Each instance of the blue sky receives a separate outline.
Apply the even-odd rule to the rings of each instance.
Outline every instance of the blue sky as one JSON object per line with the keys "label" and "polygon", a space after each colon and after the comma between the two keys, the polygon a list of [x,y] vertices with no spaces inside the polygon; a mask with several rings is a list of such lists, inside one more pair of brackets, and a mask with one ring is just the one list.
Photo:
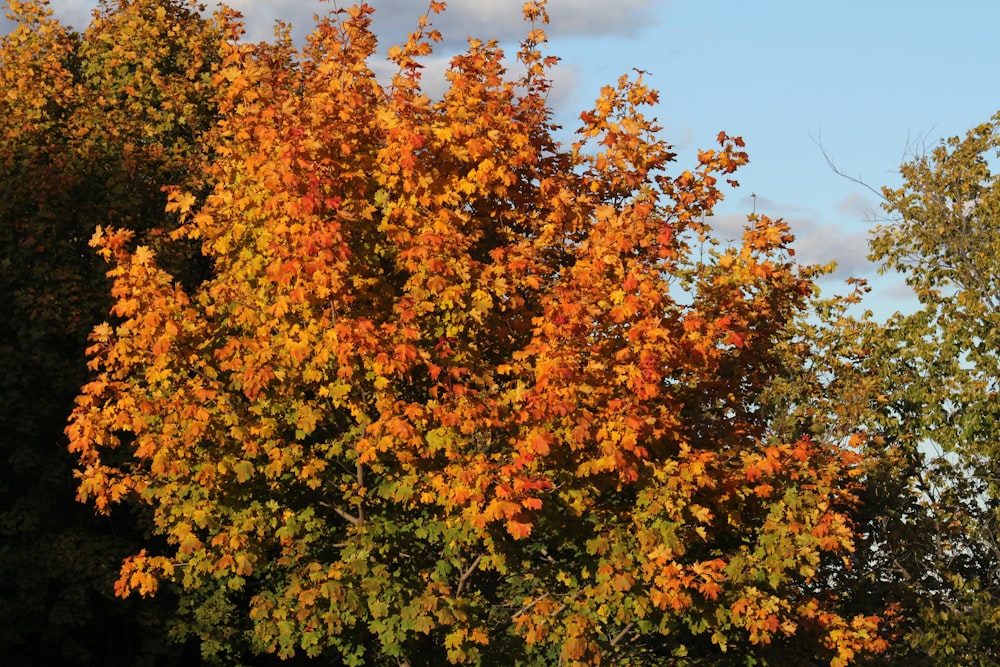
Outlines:
{"label": "blue sky", "polygon": [[[679,170],[687,167],[696,148],[711,146],[719,130],[745,138],[752,163],[738,174],[741,184],[717,210],[715,221],[730,237],[756,204],[757,212],[787,219],[797,236],[798,257],[804,262],[839,261],[838,278],[854,275],[870,278],[875,288],[867,305],[881,315],[913,305],[899,279],[878,278],[865,258],[869,219],[878,213],[878,198],[862,187],[836,175],[829,169],[818,142],[844,171],[876,187],[899,184],[896,169],[905,155],[988,120],[1000,107],[995,81],[1000,58],[995,33],[1000,21],[1000,3],[993,0],[813,0],[551,0],[550,52],[562,58],[552,99],[561,122],[572,129],[576,115],[593,101],[600,87],[637,68],[651,72],[650,82],[661,91],[661,106],[655,111],[667,138],[680,152]],[[513,42],[521,35],[520,0],[450,0],[447,13],[437,21],[446,38],[444,52],[460,48],[468,34]],[[312,23],[312,14],[330,6],[310,0],[234,0],[231,4],[245,12],[251,38],[269,38],[274,17],[290,20],[300,36]],[[427,6],[426,0],[369,0],[376,10],[376,28],[385,47],[397,40]],[[50,0],[59,18],[81,29],[96,0]]]}

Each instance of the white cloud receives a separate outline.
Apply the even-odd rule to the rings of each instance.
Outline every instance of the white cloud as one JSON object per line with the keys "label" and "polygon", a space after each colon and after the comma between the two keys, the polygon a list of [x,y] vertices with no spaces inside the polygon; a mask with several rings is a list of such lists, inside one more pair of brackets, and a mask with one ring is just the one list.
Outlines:
{"label": "white cloud", "polygon": [[883,278],[880,282],[873,285],[870,301],[879,305],[879,315],[884,316],[894,312],[907,313],[915,312],[919,307],[919,302],[914,291],[901,276],[893,274],[892,276]]}
{"label": "white cloud", "polygon": [[[548,30],[554,35],[583,35],[628,36],[650,25],[652,9],[665,0],[617,0],[612,7],[606,0],[550,0],[547,8],[552,20]],[[447,0],[448,9],[433,20],[441,30],[455,31],[473,35],[483,38],[515,39],[524,33],[522,13],[523,0]],[[262,22],[262,29],[268,33],[275,17],[297,25],[312,26],[312,16],[352,5],[351,0],[323,2],[316,0],[231,0],[227,4],[243,13],[250,22]],[[366,0],[375,10],[376,23],[400,33],[414,28],[417,20],[428,8],[429,0]],[[79,29],[87,23],[97,0],[50,0],[50,4],[59,18]],[[210,11],[218,4],[206,0]]]}
{"label": "white cloud", "polygon": [[[522,10],[523,0],[447,0],[448,7],[442,14],[431,17],[434,26],[442,32],[444,42],[436,47],[435,54],[423,61],[425,89],[432,97],[440,94],[444,86],[443,74],[451,57],[464,50],[471,35],[481,39],[496,39],[504,43],[511,75],[516,77],[518,65],[514,59],[519,42],[529,27],[523,20]],[[651,9],[665,0],[618,0],[612,9],[605,0],[549,0],[548,8],[552,21],[546,30],[553,38],[579,36],[624,37],[650,25]],[[353,0],[230,0],[227,4],[243,14],[247,31],[246,38],[251,41],[272,40],[277,18],[291,25],[293,37],[300,42],[316,24],[313,16],[349,6]],[[405,39],[407,33],[415,28],[420,16],[427,11],[429,0],[367,0],[374,9],[373,30],[378,37],[381,52]],[[554,82],[549,101],[556,110],[579,101],[573,96],[582,77],[578,67],[562,63],[549,72]],[[58,19],[82,32],[88,24],[97,0],[49,0]],[[387,80],[393,70],[390,64],[375,61],[372,66]],[[219,5],[211,0],[205,0],[210,12]],[[0,22],[0,31],[6,32],[8,25]],[[558,49],[553,47],[553,54],[558,55]]]}
{"label": "white cloud", "polygon": [[76,30],[82,32],[89,24],[91,20],[93,12],[98,4],[92,0],[51,0],[50,3],[56,17],[63,23],[72,27]]}
{"label": "white cloud", "polygon": [[[551,0],[548,7],[552,23],[545,29],[552,37],[569,36],[628,36],[650,25],[652,8],[664,0],[617,0],[613,8],[604,0]],[[447,9],[442,14],[431,17],[434,26],[442,32],[447,50],[462,49],[470,35],[480,39],[496,39],[503,42],[518,42],[527,30],[522,13],[523,0],[449,0]],[[252,40],[271,39],[275,19],[279,18],[293,25],[293,33],[298,39],[309,32],[314,24],[312,16],[350,5],[350,1],[328,2],[297,0],[231,0],[228,4],[243,13],[247,23],[248,35]],[[428,0],[367,0],[374,9],[373,27],[383,49],[404,39],[407,33],[414,29],[420,16],[427,12]],[[52,0],[55,7],[71,4],[86,4],[88,0]]]}
{"label": "white cloud", "polygon": [[849,216],[853,219],[863,220],[869,222],[875,220],[881,213],[880,207],[873,194],[856,192],[847,195],[840,200],[836,205],[837,212],[844,215]]}
{"label": "white cloud", "polygon": [[793,225],[793,233],[797,233],[794,245],[799,261],[808,264],[820,264],[832,261],[837,262],[837,269],[833,277],[844,278],[855,276],[865,276],[872,273],[874,266],[867,260],[868,246],[868,235],[866,231],[853,229],[841,224],[812,222],[803,224]]}
{"label": "white cloud", "polygon": [[[857,316],[869,308],[874,311],[876,319],[883,319],[895,312],[911,312],[919,305],[912,290],[898,274],[877,275],[877,265],[867,260],[869,234],[864,224],[848,224],[826,220],[817,210],[779,203],[759,195],[756,199],[756,213],[786,220],[795,239],[792,245],[797,263],[805,265],[837,262],[837,267],[833,274],[821,278],[818,282],[824,296],[849,293],[852,289],[843,282],[850,277],[862,278],[868,281],[871,291],[859,306],[851,309]],[[708,221],[716,232],[717,237],[724,242],[736,242],[741,236],[743,227],[747,222],[745,214],[730,213],[710,217]],[[857,213],[871,210],[871,200],[864,197],[848,196],[839,204],[851,221],[858,220]],[[739,199],[738,206],[748,212],[753,210],[754,199],[747,194]]]}
{"label": "white cloud", "polygon": [[[547,8],[552,21],[546,30],[553,36],[588,35],[620,36],[634,34],[639,28],[649,25],[651,8],[663,0],[617,0],[613,7],[605,0],[551,0]],[[458,39],[463,42],[470,35],[483,39],[491,38],[516,41],[524,34],[526,27],[522,12],[523,0],[448,0],[448,10],[432,19],[448,40]],[[371,0],[370,4],[376,9],[376,22],[397,33],[402,33],[412,28],[419,16],[425,11],[428,4],[425,0]]]}

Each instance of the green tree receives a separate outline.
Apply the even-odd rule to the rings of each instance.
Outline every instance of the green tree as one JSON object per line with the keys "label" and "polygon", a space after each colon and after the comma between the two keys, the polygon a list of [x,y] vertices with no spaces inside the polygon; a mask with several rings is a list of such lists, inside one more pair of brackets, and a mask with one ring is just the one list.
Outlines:
{"label": "green tree", "polygon": [[902,639],[896,649],[899,664],[995,665],[1000,659],[1000,587],[1000,525],[997,514],[1000,482],[997,471],[1000,362],[1000,274],[997,262],[1000,251],[1000,182],[991,170],[998,156],[1000,115],[960,137],[951,138],[901,166],[902,187],[882,189],[888,219],[874,230],[870,258],[882,264],[882,271],[901,271],[921,302],[915,313],[895,316],[866,336],[867,369],[879,388],[874,394],[871,431],[898,491],[883,499],[881,525],[873,527],[879,584],[888,585],[903,608]]}

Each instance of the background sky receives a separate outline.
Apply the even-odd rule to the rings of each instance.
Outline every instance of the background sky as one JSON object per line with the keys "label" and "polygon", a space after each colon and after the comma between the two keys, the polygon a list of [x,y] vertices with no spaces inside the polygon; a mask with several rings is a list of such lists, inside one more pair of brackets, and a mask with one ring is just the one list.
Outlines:
{"label": "background sky", "polygon": [[[866,305],[881,316],[912,308],[913,301],[899,278],[879,278],[866,258],[868,230],[879,213],[878,196],[831,171],[824,150],[842,171],[875,187],[899,185],[897,168],[903,158],[988,120],[1000,107],[996,78],[1000,59],[996,28],[1000,23],[1000,1],[981,0],[550,0],[549,53],[561,57],[550,99],[569,137],[580,111],[589,108],[601,87],[636,68],[650,72],[648,81],[662,93],[657,115],[665,137],[680,152],[678,171],[691,167],[697,147],[712,147],[719,130],[745,138],[751,163],[736,175],[742,187],[728,193],[712,222],[733,239],[750,211],[787,219],[797,237],[797,256],[802,262],[838,261],[837,281],[826,281],[827,293],[844,289],[837,282],[850,275],[868,278],[874,289]],[[523,31],[519,0],[449,0],[447,12],[434,22],[446,37],[438,58],[428,62],[428,77],[441,72],[449,55],[461,49],[468,35],[508,42],[511,56]],[[250,39],[270,39],[275,17],[291,22],[299,38],[311,27],[313,13],[327,11],[333,4],[307,0],[230,0],[246,17]],[[376,11],[375,27],[383,50],[400,39],[427,7],[427,0],[368,0]],[[96,0],[50,0],[58,18],[78,29],[85,27]]]}

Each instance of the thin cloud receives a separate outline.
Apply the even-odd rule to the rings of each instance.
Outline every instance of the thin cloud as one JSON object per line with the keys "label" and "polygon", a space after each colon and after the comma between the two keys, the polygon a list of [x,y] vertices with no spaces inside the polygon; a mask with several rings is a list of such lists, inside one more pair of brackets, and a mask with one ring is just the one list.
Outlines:
{"label": "thin cloud", "polygon": [[873,273],[874,266],[867,260],[868,244],[868,236],[866,231],[861,231],[836,223],[799,224],[793,228],[793,232],[798,232],[793,246],[800,262],[807,264],[823,264],[833,261],[837,263],[837,268],[833,276],[837,278],[845,278],[855,276],[865,276]]}
{"label": "thin cloud", "polygon": [[884,216],[879,203],[875,199],[873,195],[857,192],[846,195],[836,205],[836,211],[840,214],[848,216],[852,219],[864,221],[869,226],[880,218],[880,216]]}
{"label": "thin cloud", "polygon": [[[432,17],[433,26],[442,32],[445,41],[436,47],[434,54],[422,61],[425,92],[435,98],[444,92],[445,84],[444,73],[452,56],[464,50],[470,36],[507,42],[507,65],[515,78],[519,64],[514,60],[517,44],[530,27],[523,21],[522,0],[449,0],[444,13]],[[606,3],[595,0],[551,0],[548,8],[552,21],[547,30],[552,37],[580,35],[624,36],[651,24],[649,15],[652,8],[664,0],[620,0],[613,12],[608,12]],[[273,40],[276,22],[280,20],[291,25],[293,38],[301,42],[315,26],[315,17],[351,4],[350,0],[288,2],[288,0],[231,0],[225,4],[243,14],[247,41],[266,41]],[[381,52],[402,41],[416,25],[430,4],[422,0],[367,0],[374,9],[373,29],[379,40]],[[560,109],[576,101],[574,94],[581,78],[579,68],[566,63],[561,63],[548,72],[553,80],[548,102],[553,108]],[[49,0],[55,16],[64,24],[82,32],[90,22],[98,0]],[[394,65],[375,58],[371,65],[382,80],[389,81]],[[6,33],[13,27],[10,22],[0,18],[0,31]],[[207,2],[208,12],[214,11],[220,4]]]}
{"label": "thin cloud", "polygon": [[[95,0],[50,0],[50,6],[56,19],[65,26],[81,32],[88,26],[91,20],[93,11],[97,4]],[[7,18],[8,9],[4,7],[4,11],[0,11],[0,34],[6,35],[12,31],[15,24]]]}
{"label": "thin cloud", "polygon": [[71,27],[78,32],[83,32],[89,24],[92,18],[93,12],[98,4],[92,0],[51,0],[50,5],[53,10],[54,14],[63,24]]}
{"label": "thin cloud", "polygon": [[735,242],[740,239],[749,213],[753,211],[760,215],[764,215],[787,222],[795,239],[792,245],[797,262],[807,265],[837,262],[836,271],[824,281],[834,280],[841,281],[849,277],[873,277],[876,267],[867,260],[868,248],[868,232],[861,226],[823,220],[817,210],[775,201],[765,196],[751,194],[740,197],[736,204],[742,212],[713,216],[708,221],[716,232],[717,237],[724,242]]}
{"label": "thin cloud", "polygon": [[[503,42],[519,42],[529,28],[524,22],[522,10],[523,0],[448,0],[446,11],[430,18],[434,27],[440,31],[444,39],[443,48],[450,51],[463,49],[469,37],[486,40],[493,39]],[[663,0],[619,0],[611,12],[604,0],[553,0],[547,7],[552,21],[545,30],[553,37],[580,36],[629,36],[652,24],[652,9]],[[326,3],[314,2],[289,3],[285,0],[232,0],[229,5],[243,13],[246,19],[248,36],[254,40],[271,39],[275,19],[279,18],[292,25],[294,37],[300,38],[309,32],[314,24],[314,15],[350,5],[347,1]],[[369,0],[368,4],[374,9],[373,28],[383,49],[401,41],[417,26],[419,18],[427,11],[429,3],[421,0]]]}
{"label": "thin cloud", "polygon": [[[547,7],[551,20],[547,30],[552,36],[628,36],[651,24],[651,9],[662,0],[618,0],[611,12],[606,0],[553,0]],[[497,39],[502,41],[519,40],[526,30],[522,11],[523,0],[449,0],[447,10],[432,19],[448,40],[453,34],[463,41],[468,36]],[[410,30],[427,4],[416,0],[372,0],[371,5],[376,9],[376,19],[395,31]]]}

